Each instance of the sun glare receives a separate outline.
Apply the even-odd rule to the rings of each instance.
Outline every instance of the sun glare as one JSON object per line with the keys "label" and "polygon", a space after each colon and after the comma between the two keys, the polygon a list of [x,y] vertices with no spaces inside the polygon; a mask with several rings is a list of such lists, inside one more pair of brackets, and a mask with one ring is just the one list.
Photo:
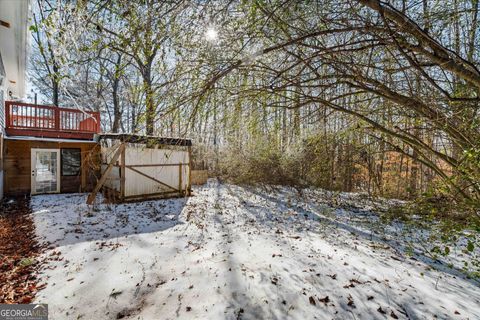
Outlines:
{"label": "sun glare", "polygon": [[218,36],[218,32],[213,28],[208,28],[205,34],[205,38],[209,41],[213,41],[217,40]]}

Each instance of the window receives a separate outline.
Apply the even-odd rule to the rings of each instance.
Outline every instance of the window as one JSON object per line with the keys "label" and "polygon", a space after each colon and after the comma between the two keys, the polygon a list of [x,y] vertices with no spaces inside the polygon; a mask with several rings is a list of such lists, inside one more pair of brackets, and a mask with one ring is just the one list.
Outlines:
{"label": "window", "polygon": [[81,161],[81,149],[61,149],[62,176],[75,176],[80,175]]}

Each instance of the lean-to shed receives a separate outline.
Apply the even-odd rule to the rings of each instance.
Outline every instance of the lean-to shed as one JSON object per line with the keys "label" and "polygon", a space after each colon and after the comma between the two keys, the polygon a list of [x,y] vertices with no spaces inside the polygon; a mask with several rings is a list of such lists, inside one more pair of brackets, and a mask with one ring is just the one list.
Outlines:
{"label": "lean-to shed", "polygon": [[190,195],[191,189],[191,150],[192,142],[188,139],[169,138],[123,134],[102,134],[97,137],[101,148],[102,165],[101,169],[102,175],[94,191],[89,198],[88,202],[93,202],[96,193],[102,188],[104,194],[109,200],[117,202]]}

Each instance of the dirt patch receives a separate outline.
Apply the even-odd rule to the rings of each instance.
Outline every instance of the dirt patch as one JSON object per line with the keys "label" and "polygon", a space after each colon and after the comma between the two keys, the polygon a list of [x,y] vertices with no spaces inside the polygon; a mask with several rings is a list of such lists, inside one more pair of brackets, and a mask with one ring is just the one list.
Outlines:
{"label": "dirt patch", "polygon": [[0,214],[0,303],[30,303],[33,299],[38,290],[42,289],[45,285],[38,285],[38,280],[36,275],[36,271],[39,265],[38,258],[40,248],[36,240],[34,223],[30,213],[29,198],[17,198],[15,199],[5,200],[0,206],[1,211]]}

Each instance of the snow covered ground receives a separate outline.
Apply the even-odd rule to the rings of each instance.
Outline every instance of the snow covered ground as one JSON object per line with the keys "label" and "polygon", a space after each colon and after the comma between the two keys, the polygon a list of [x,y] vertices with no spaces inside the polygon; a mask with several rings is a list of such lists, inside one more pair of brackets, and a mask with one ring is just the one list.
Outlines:
{"label": "snow covered ground", "polygon": [[[31,201],[38,237],[51,244],[44,255],[46,261],[40,275],[48,286],[38,294],[35,303],[49,303],[50,319],[342,319],[480,319],[480,287],[478,283],[464,278],[460,273],[448,268],[433,268],[433,262],[418,255],[405,255],[406,244],[390,228],[383,228],[374,215],[365,210],[368,203],[361,204],[362,210],[352,207],[348,210],[332,208],[332,195],[319,191],[307,190],[301,196],[295,189],[283,188],[275,189],[247,188],[210,181],[208,185],[194,189],[194,196],[187,199],[172,199],[116,205],[99,205],[93,210],[85,205],[86,194],[34,196]],[[344,195],[339,199],[347,204],[358,203],[359,196]]]}

